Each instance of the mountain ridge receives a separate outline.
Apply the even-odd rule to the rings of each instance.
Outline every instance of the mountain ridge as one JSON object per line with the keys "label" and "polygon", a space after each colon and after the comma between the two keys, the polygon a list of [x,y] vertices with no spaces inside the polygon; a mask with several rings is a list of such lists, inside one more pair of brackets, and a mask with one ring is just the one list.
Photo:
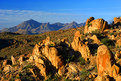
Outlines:
{"label": "mountain ridge", "polygon": [[66,24],[58,22],[56,23],[50,24],[49,22],[47,23],[41,23],[32,19],[29,20],[25,21],[21,23],[16,26],[9,28],[5,28],[1,30],[0,31],[1,32],[11,32],[23,34],[38,34],[50,31],[63,30],[71,28],[75,28],[80,27],[85,25],[85,23],[81,23],[79,24],[74,21],[70,23],[64,23]]}

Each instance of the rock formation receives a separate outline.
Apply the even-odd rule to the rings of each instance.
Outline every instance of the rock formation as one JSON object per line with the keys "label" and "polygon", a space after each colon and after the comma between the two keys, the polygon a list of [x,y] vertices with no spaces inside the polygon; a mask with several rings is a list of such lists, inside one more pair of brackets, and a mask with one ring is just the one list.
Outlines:
{"label": "rock formation", "polygon": [[114,57],[109,50],[105,45],[100,45],[102,46],[98,47],[97,56],[97,62],[96,60],[97,64],[98,76],[96,79],[96,81],[99,80],[100,81],[104,81],[100,78],[102,78],[108,75],[109,77],[113,77],[115,80],[117,78],[119,71],[119,67],[116,65],[115,64]]}
{"label": "rock formation", "polygon": [[116,41],[116,46],[119,47],[121,46],[121,38]]}
{"label": "rock formation", "polygon": [[15,63],[16,65],[16,61],[14,57],[12,55],[11,58],[13,66]]}
{"label": "rock formation", "polygon": [[113,64],[113,61],[111,53],[108,48],[104,45],[100,45],[102,46],[98,47],[97,56],[97,63],[98,75],[100,76],[107,75],[105,74],[111,75],[111,68]]}
{"label": "rock formation", "polygon": [[54,67],[58,70],[62,65],[63,67],[63,59],[62,61],[61,56],[58,56],[58,52],[56,48],[54,46],[50,46],[51,44],[54,45],[54,43],[50,41],[50,38],[48,37],[44,40],[43,41],[43,42],[38,43],[40,44],[36,44],[33,50],[32,56],[30,56],[29,60],[30,62],[34,62],[36,65],[40,70],[41,75],[45,77],[46,80],[47,76],[47,73],[46,73],[48,69],[47,68],[46,66],[50,66],[45,62],[48,62],[49,61],[52,65]]}
{"label": "rock formation", "polygon": [[91,18],[87,19],[84,31],[85,35],[87,33],[89,33],[96,30],[101,31],[102,31],[107,28],[108,28],[108,23],[103,19],[98,19],[94,20],[94,17],[89,17]]}
{"label": "rock formation", "polygon": [[72,41],[71,45],[74,50],[75,51],[76,51],[80,52],[82,57],[87,61],[87,60],[90,56],[91,55],[90,52],[89,47],[85,44],[82,43],[82,41],[80,41],[80,36],[81,36],[79,31],[77,31],[74,36],[73,43]]}
{"label": "rock formation", "polygon": [[102,44],[99,39],[98,39],[96,35],[94,35],[91,37],[89,38],[93,40],[93,43],[95,43],[99,45]]}
{"label": "rock formation", "polygon": [[120,18],[114,17],[114,24],[121,23],[121,16]]}

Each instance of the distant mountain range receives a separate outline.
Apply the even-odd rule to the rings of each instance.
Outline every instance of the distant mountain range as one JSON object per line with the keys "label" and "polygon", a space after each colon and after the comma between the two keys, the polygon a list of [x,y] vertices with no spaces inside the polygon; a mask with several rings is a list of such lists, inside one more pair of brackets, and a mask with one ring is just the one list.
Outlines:
{"label": "distant mountain range", "polygon": [[48,23],[40,23],[32,19],[31,19],[27,21],[25,21],[22,23],[16,26],[9,28],[5,28],[1,30],[0,31],[1,32],[14,32],[22,34],[38,34],[50,31],[61,30],[63,30],[71,28],[75,28],[80,27],[85,25],[85,23],[81,23],[79,24],[75,22],[63,24],[64,23],[58,23],[60,22],[52,24]]}

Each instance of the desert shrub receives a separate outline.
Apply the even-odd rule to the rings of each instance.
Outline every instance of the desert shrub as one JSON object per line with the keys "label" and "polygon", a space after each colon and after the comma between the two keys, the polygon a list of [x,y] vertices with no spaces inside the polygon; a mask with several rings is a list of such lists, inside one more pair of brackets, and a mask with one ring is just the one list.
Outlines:
{"label": "desert shrub", "polygon": [[52,77],[51,73],[49,76],[48,74],[48,79],[45,81],[60,81],[60,79],[57,74],[53,75]]}
{"label": "desert shrub", "polygon": [[66,63],[68,63],[72,61],[74,61],[75,57],[75,55],[71,55],[73,56],[68,56],[66,60]]}
{"label": "desert shrub", "polygon": [[53,47],[55,45],[51,44],[50,43],[49,47]]}
{"label": "desert shrub", "polygon": [[74,81],[70,79],[66,79],[65,77],[64,81]]}
{"label": "desert shrub", "polygon": [[85,63],[85,61],[83,57],[80,57],[78,58],[81,65],[84,65]]}
{"label": "desert shrub", "polygon": [[96,30],[91,32],[91,36],[95,35],[99,38],[102,38],[103,37],[103,33],[101,33],[101,30]]}
{"label": "desert shrub", "polygon": [[86,24],[88,25],[88,27],[93,25],[90,23]]}
{"label": "desert shrub", "polygon": [[114,46],[115,46],[115,42],[114,41],[107,38],[103,38],[102,40],[101,38],[101,42],[107,46],[109,47]]}
{"label": "desert shrub", "polygon": [[90,74],[89,71],[88,71],[85,69],[84,69],[79,73],[81,81],[87,80],[86,79],[89,75]]}
{"label": "desert shrub", "polygon": [[110,35],[114,35],[113,31],[112,33],[109,32]]}
{"label": "desert shrub", "polygon": [[31,65],[26,65],[23,69],[33,68],[33,66]]}

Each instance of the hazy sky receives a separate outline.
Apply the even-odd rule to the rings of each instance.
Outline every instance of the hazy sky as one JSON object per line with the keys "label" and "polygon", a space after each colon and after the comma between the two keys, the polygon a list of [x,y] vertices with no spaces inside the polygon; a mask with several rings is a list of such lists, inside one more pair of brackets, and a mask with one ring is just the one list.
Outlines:
{"label": "hazy sky", "polygon": [[99,18],[103,18],[108,21],[114,19],[112,18],[121,16],[121,0],[0,0],[0,29],[2,28],[11,27],[16,25],[24,21],[31,19],[33,19],[39,22],[48,22],[52,23],[59,22],[65,23],[75,21],[79,23],[84,22],[91,16],[95,17],[96,19]]}

